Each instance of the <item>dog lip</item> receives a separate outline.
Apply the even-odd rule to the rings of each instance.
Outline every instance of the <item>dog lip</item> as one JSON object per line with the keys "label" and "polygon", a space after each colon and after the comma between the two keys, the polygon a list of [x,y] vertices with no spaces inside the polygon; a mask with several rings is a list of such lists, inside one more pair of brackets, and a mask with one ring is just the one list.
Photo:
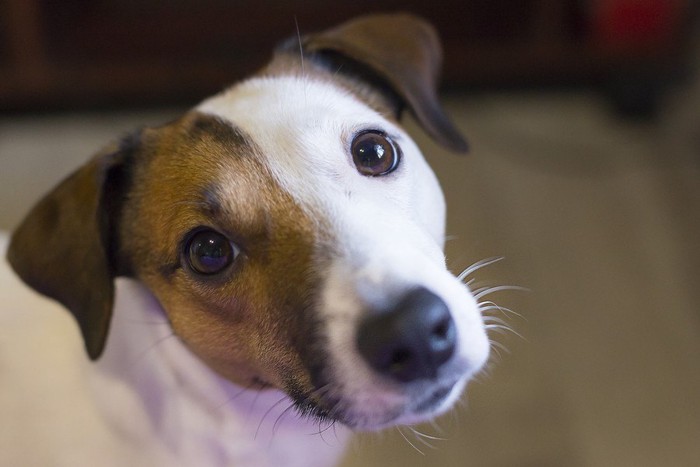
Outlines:
{"label": "dog lip", "polygon": [[442,404],[451,393],[455,386],[456,382],[452,382],[438,387],[429,392],[428,396],[420,399],[417,403],[413,405],[411,412],[418,414],[428,412],[434,410]]}
{"label": "dog lip", "polygon": [[333,423],[338,422],[351,428],[372,429],[388,426],[404,416],[425,414],[437,410],[451,394],[458,381],[451,381],[425,391],[428,395],[421,397],[413,396],[414,403],[409,403],[401,409],[387,411],[382,419],[373,423],[369,426],[364,426],[360,421],[365,417],[361,414],[347,409],[342,397],[337,399],[325,397],[314,397],[307,394],[290,394],[295,403],[296,408],[302,415]]}

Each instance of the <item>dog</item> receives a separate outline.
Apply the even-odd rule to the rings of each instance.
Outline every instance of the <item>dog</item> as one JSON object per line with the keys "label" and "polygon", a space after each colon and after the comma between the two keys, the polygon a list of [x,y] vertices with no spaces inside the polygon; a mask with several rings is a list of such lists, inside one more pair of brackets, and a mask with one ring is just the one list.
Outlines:
{"label": "dog", "polygon": [[[178,119],[159,127],[143,128],[105,148],[38,202],[10,238],[6,261],[31,291],[4,268],[2,274],[3,303],[0,364],[3,375],[1,455],[6,465],[291,466],[333,465],[353,432],[422,422],[449,410],[489,356],[489,342],[475,296],[446,268],[444,254],[445,201],[437,180],[415,143],[398,122],[405,109],[431,137],[451,150],[466,151],[467,144],[438,103],[436,85],[442,51],[434,28],[420,18],[404,13],[364,16],[319,33],[292,38],[278,46],[269,64],[253,76],[200,103]],[[69,310],[78,326],[57,312],[62,306]]]}

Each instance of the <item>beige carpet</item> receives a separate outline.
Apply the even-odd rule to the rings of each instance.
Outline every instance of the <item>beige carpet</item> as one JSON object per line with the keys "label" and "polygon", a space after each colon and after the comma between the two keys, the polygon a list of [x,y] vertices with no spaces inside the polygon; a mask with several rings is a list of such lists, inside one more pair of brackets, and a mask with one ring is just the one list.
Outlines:
{"label": "beige carpet", "polygon": [[[523,314],[508,321],[525,339],[512,335],[494,336],[511,351],[494,357],[488,373],[470,387],[461,409],[419,430],[447,440],[429,440],[430,448],[407,429],[358,438],[351,448],[344,466],[402,466],[555,467],[562,466],[696,466],[700,461],[700,121],[700,97],[685,93],[657,125],[615,121],[601,101],[585,94],[513,94],[450,99],[449,108],[471,140],[474,152],[466,158],[447,154],[415,132],[444,184],[449,204],[448,256],[455,271],[485,257],[502,256],[506,259],[478,273],[478,280],[490,285],[513,284],[529,288],[529,292],[501,292],[492,299]],[[47,118],[3,119],[0,123],[0,229],[13,227],[32,200],[109,139],[137,125],[160,123],[171,113],[157,114],[72,115]]]}

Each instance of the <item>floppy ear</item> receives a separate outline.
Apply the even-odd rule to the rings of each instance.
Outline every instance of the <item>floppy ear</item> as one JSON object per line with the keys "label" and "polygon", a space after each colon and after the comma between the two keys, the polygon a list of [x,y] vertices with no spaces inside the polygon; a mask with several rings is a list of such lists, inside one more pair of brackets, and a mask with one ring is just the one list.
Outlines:
{"label": "floppy ear", "polygon": [[310,35],[302,39],[304,51],[308,53],[334,52],[359,63],[370,69],[386,82],[389,86],[407,105],[425,131],[439,143],[456,152],[467,152],[468,144],[446,115],[437,98],[437,82],[442,63],[442,51],[437,33],[429,23],[415,16],[406,13],[373,15],[358,18],[321,33]]}
{"label": "floppy ear", "polygon": [[116,223],[127,177],[124,168],[132,151],[116,144],[100,153],[61,183],[35,206],[13,234],[6,258],[20,278],[37,291],[62,303],[75,316],[83,336],[87,352],[91,359],[98,359],[104,347],[112,311],[114,291],[113,280],[120,266],[116,263]]}

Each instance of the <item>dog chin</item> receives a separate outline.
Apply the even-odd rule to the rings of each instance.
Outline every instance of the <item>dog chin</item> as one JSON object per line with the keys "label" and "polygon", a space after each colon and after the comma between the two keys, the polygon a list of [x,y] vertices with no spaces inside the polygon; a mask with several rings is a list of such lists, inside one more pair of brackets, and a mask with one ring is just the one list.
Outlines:
{"label": "dog chin", "polygon": [[436,388],[422,397],[417,399],[410,413],[398,420],[396,424],[402,424],[409,425],[427,421],[441,415],[453,407],[455,403],[459,400],[467,383],[467,377],[449,386]]}
{"label": "dog chin", "polygon": [[424,384],[411,394],[392,398],[391,402],[386,402],[384,407],[373,407],[369,410],[365,407],[360,407],[341,397],[332,401],[326,399],[312,402],[308,399],[297,399],[297,409],[303,414],[321,421],[336,422],[343,424],[354,430],[370,432],[377,431],[399,425],[413,425],[428,421],[444,413],[452,408],[461,395],[470,377],[466,376],[456,381],[440,382]]}
{"label": "dog chin", "polygon": [[367,424],[361,426],[357,425],[352,428],[363,431],[376,431],[399,425],[413,425],[429,421],[450,410],[460,397],[467,382],[467,377],[454,383],[446,384],[437,384],[410,398],[410,399],[400,410],[390,410],[385,420]]}

